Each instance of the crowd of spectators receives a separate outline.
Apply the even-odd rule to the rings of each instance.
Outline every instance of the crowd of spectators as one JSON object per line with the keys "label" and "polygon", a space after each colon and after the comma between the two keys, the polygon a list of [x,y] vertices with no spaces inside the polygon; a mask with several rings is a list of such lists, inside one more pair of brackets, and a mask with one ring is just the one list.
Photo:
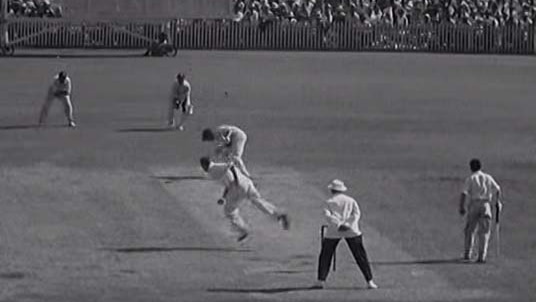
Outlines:
{"label": "crowd of spectators", "polygon": [[51,0],[8,0],[8,13],[10,16],[21,17],[42,17],[57,18],[62,17],[62,8],[59,4],[51,2]]}
{"label": "crowd of spectators", "polygon": [[234,21],[264,24],[272,22],[293,23],[307,23],[329,25],[335,22],[342,22],[351,21],[366,25],[375,25],[379,24],[400,25],[435,23],[442,23],[476,25],[488,25],[499,26],[511,24],[518,25],[531,25],[535,21],[536,11],[536,0],[234,0]]}

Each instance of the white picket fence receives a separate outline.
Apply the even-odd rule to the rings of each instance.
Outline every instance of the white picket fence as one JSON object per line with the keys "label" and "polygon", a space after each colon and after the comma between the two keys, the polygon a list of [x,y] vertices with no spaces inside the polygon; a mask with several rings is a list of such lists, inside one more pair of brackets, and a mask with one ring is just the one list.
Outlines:
{"label": "white picket fence", "polygon": [[351,22],[331,24],[328,28],[305,23],[293,24],[274,23],[268,24],[237,23],[227,20],[131,20],[90,21],[61,19],[10,19],[7,24],[10,42],[17,47],[54,48],[145,48],[154,40],[161,31],[167,32],[174,44],[180,49],[256,50],[296,50],[305,51],[312,50],[335,51],[404,51],[468,53],[536,54],[535,26],[505,26],[501,27],[440,24],[412,25],[400,27],[387,25],[367,26]]}

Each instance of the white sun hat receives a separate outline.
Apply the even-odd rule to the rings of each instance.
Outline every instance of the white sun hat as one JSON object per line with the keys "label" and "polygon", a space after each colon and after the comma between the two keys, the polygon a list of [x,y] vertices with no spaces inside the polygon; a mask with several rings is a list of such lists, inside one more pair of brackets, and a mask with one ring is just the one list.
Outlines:
{"label": "white sun hat", "polygon": [[347,187],[345,186],[344,182],[338,179],[335,179],[331,181],[332,182],[328,185],[328,189],[340,192],[344,192],[347,191]]}

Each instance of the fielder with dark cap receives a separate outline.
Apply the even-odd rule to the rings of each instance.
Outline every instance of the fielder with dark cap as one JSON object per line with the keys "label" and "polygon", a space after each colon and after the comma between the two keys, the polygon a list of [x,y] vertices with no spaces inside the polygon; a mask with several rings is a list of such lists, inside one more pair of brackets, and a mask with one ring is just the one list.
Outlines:
{"label": "fielder with dark cap", "polygon": [[68,121],[68,127],[76,127],[73,116],[73,108],[70,96],[71,96],[72,88],[71,80],[65,71],[61,71],[55,76],[53,81],[51,85],[49,86],[46,98],[41,110],[39,120],[39,127],[45,124],[49,109],[54,99],[58,99],[62,102],[64,106],[64,110],[66,117]]}
{"label": "fielder with dark cap", "polygon": [[466,223],[464,231],[465,236],[463,260],[470,261],[476,232],[479,245],[477,263],[483,263],[486,261],[488,245],[491,232],[492,214],[491,203],[494,199],[496,203],[497,215],[500,215],[502,208],[501,193],[501,189],[492,176],[481,171],[482,165],[479,159],[471,159],[469,164],[472,174],[466,178],[460,198],[459,212],[462,216],[466,215]]}

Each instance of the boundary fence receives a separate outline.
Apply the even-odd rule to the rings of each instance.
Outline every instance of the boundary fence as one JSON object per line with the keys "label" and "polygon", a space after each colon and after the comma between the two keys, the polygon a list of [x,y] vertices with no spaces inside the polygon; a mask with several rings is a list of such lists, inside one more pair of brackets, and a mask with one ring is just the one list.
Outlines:
{"label": "boundary fence", "polygon": [[11,19],[6,22],[10,44],[20,47],[49,48],[127,48],[136,49],[145,48],[163,31],[169,34],[172,43],[180,49],[248,50],[345,51],[403,51],[426,52],[465,53],[536,54],[535,27],[510,25],[501,27],[442,24],[430,24],[403,26],[391,26],[387,25],[367,26],[353,22],[335,23],[327,27],[305,23],[288,24],[282,23],[258,24],[238,23],[227,20],[133,20],[91,21],[60,19]]}

